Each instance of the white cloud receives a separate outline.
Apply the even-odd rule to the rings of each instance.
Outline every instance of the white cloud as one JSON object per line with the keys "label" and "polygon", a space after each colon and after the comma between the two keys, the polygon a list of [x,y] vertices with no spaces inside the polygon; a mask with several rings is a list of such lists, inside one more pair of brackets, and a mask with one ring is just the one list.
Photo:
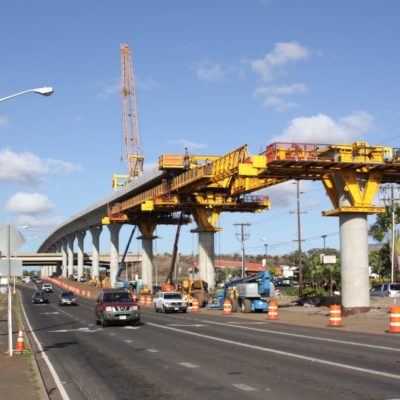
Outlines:
{"label": "white cloud", "polygon": [[279,97],[273,96],[269,96],[263,103],[263,107],[268,108],[274,108],[278,111],[286,111],[286,110],[300,107],[298,103],[292,102],[288,102]]}
{"label": "white cloud", "polygon": [[[285,208],[293,204],[296,200],[296,188],[295,181],[291,180],[273,186],[265,189],[264,189],[258,193],[268,196],[271,203],[273,209],[280,208]],[[304,192],[311,189],[311,182],[305,181],[301,181],[301,191]]]}
{"label": "white cloud", "polygon": [[50,159],[44,160],[33,154],[28,152],[24,153],[16,153],[8,149],[4,149],[0,151],[0,182],[10,182],[31,185],[35,186],[41,184],[41,176],[45,175],[63,173],[70,173],[76,171],[81,171],[81,166],[60,160]]}
{"label": "white cloud", "polygon": [[296,83],[298,84],[287,85],[287,84],[279,86],[261,86],[256,89],[254,93],[255,96],[265,96],[276,95],[274,96],[289,95],[307,92],[308,88],[306,84]]}
{"label": "white cloud", "polygon": [[353,141],[363,134],[369,131],[373,126],[373,116],[364,111],[356,111],[350,115],[336,121],[327,115],[321,114],[309,117],[302,117],[294,118],[290,123],[287,129],[285,129],[282,135],[272,138],[271,142],[292,142],[319,143],[323,144],[338,143],[347,143]]}
{"label": "white cloud", "polygon": [[8,126],[9,122],[9,118],[6,116],[0,116],[0,128]]}
{"label": "white cloud", "polygon": [[100,84],[100,91],[97,95],[97,99],[105,100],[116,93],[119,93],[121,90],[121,82],[116,78],[112,79],[110,83],[105,84],[105,83]]}
{"label": "white cloud", "polygon": [[176,144],[181,146],[185,148],[187,147],[189,150],[206,148],[208,146],[202,143],[197,143],[189,141],[185,139],[178,139],[180,140],[170,141],[167,143],[172,144]]}
{"label": "white cloud", "polygon": [[212,61],[211,59],[207,58],[201,62],[196,64],[196,75],[199,80],[207,82],[211,82],[220,81],[224,79],[224,74],[221,65]]}
{"label": "white cloud", "polygon": [[18,192],[9,199],[6,204],[5,209],[6,212],[14,214],[38,214],[51,211],[53,210],[53,205],[49,199],[46,196],[39,193],[24,193]]}
{"label": "white cloud", "polygon": [[32,229],[52,229],[60,225],[64,222],[64,218],[60,216],[52,216],[48,217],[28,215],[20,215],[17,220],[19,225],[25,225]]}
{"label": "white cloud", "polygon": [[254,93],[254,97],[264,97],[265,99],[263,102],[263,107],[268,108],[274,108],[278,111],[286,111],[286,110],[299,107],[299,103],[284,100],[283,97],[295,94],[307,92],[308,90],[307,85],[298,83],[298,84],[275,86],[261,86],[256,89]]}
{"label": "white cloud", "polygon": [[264,58],[251,61],[251,66],[254,71],[259,74],[261,79],[264,81],[270,81],[276,78],[276,76],[280,74],[284,71],[284,67],[288,64],[303,60],[309,57],[310,52],[299,44],[295,42],[280,42],[276,43],[273,51],[265,55]]}
{"label": "white cloud", "polygon": [[137,79],[137,87],[141,89],[146,91],[150,91],[154,89],[158,89],[160,87],[159,83],[155,80],[151,78],[147,78],[143,79]]}

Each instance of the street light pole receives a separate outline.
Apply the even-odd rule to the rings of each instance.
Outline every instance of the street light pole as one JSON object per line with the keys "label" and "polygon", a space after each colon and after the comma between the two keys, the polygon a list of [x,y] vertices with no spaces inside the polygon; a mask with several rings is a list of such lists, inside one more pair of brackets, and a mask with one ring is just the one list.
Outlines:
{"label": "street light pole", "polygon": [[23,95],[30,92],[39,94],[45,96],[50,96],[54,91],[55,90],[51,87],[40,87],[42,88],[29,89],[6,97],[0,98],[0,102],[8,100],[18,96]]}

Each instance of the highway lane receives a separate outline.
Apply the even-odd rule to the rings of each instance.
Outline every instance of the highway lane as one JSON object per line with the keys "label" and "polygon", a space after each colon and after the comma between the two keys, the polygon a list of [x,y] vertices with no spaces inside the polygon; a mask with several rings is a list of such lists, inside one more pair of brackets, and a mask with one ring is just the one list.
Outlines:
{"label": "highway lane", "polygon": [[[159,314],[150,309],[142,309],[143,324],[138,327],[116,327],[100,328],[94,324],[93,301],[83,299],[79,307],[59,307],[55,300],[49,305],[30,305],[30,291],[22,289],[25,308],[34,330],[61,379],[71,399],[102,399],[155,398],[167,393],[170,399],[210,399],[216,396],[223,399],[294,399],[394,399],[400,396],[400,354],[399,337],[350,333],[333,329],[312,329],[296,327],[266,321],[261,323],[218,315],[212,316],[200,313],[176,314]],[[52,294],[53,299],[57,299],[57,294]]]}

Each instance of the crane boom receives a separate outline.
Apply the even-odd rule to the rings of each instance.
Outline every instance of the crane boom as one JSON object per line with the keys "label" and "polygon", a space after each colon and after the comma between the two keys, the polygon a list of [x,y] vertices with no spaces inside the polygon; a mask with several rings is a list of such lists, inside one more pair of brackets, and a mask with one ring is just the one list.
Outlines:
{"label": "crane boom", "polygon": [[130,49],[128,45],[121,45],[122,86],[123,118],[126,159],[128,166],[128,181],[140,175],[143,170],[143,164],[144,158],[141,153],[138,123],[136,97],[136,90]]}

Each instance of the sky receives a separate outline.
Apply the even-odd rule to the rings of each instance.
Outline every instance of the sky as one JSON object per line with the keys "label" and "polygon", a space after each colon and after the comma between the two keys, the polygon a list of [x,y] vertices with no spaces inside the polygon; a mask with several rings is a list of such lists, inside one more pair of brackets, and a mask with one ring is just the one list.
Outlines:
{"label": "sky", "polygon": [[[400,136],[397,130],[400,120],[400,54],[398,50],[400,2],[393,0],[191,0],[49,1],[16,0],[3,3],[0,18],[0,98],[29,89],[45,86],[54,87],[54,95],[47,97],[29,93],[0,103],[0,224],[11,222],[23,230],[26,242],[21,251],[35,251],[49,234],[62,222],[110,194],[112,175],[127,171],[124,155],[121,88],[121,44],[129,44],[135,74],[140,140],[146,171],[155,168],[160,154],[181,154],[187,146],[191,154],[223,155],[247,143],[251,154],[258,154],[274,141],[317,143],[351,143],[361,141],[400,148]],[[218,226],[224,230],[215,236],[215,254],[240,253],[238,223],[247,223],[245,253],[279,255],[297,250],[296,185],[290,182],[260,192],[271,197],[272,209],[258,214],[222,213]],[[333,209],[321,183],[301,181],[300,189],[302,249],[323,247],[323,235],[327,247],[339,248],[339,222],[337,217],[322,217],[320,212]],[[155,252],[172,252],[175,226],[159,226]],[[197,254],[197,238],[190,231],[195,224],[182,227],[180,253]],[[131,227],[125,226],[121,232],[120,248],[124,249]],[[102,235],[102,251],[109,251],[109,234],[106,227]],[[85,249],[91,251],[89,233],[85,240]],[[140,250],[140,240],[135,240],[131,250]]]}

